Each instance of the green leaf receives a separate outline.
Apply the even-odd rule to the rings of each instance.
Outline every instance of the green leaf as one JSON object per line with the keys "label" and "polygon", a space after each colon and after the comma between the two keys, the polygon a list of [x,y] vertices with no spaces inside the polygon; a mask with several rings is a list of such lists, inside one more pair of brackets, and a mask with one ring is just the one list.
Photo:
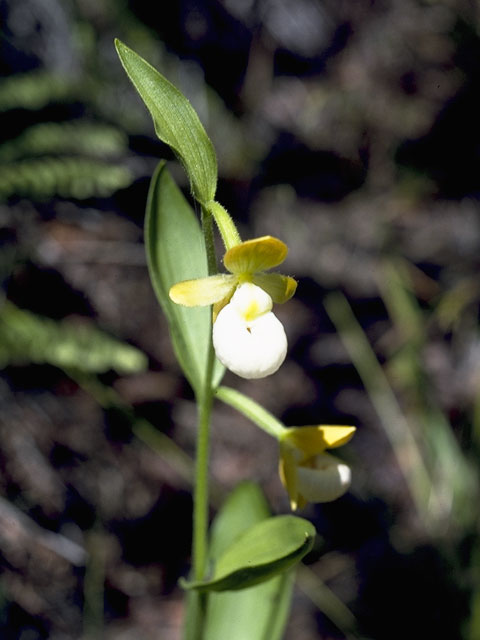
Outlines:
{"label": "green leaf", "polygon": [[252,526],[266,519],[272,515],[265,497],[258,485],[251,482],[242,482],[230,494],[217,515],[212,525],[211,531],[210,554],[212,561],[220,557],[233,542]]}
{"label": "green leaf", "polygon": [[153,119],[156,133],[160,139],[171,147],[184,166],[189,177],[194,197],[204,205],[215,197],[217,178],[217,163],[214,148],[191,104],[181,92],[141,57],[119,40],[115,40],[116,49],[124,69],[143,100]]}
{"label": "green leaf", "polygon": [[[265,640],[281,640],[289,612],[295,572],[291,569],[258,585],[237,591],[212,592],[208,594],[208,603],[203,636],[209,640]],[[220,555],[250,527],[257,523],[265,520],[271,515],[262,491],[255,483],[245,482],[240,485],[232,492],[214,520],[212,527],[210,550],[212,562]],[[196,626],[198,622],[195,618],[195,606],[199,596],[198,591],[190,590],[187,596],[188,605],[186,639],[195,638]]]}
{"label": "green leaf", "polygon": [[[208,599],[208,606],[205,627],[205,639],[214,640],[281,640],[289,614],[292,594],[295,578],[295,570],[289,570],[258,585],[237,591],[210,592]],[[198,593],[192,590],[188,594]]]}
{"label": "green leaf", "polygon": [[220,555],[214,566],[213,576],[209,580],[182,583],[185,588],[206,591],[238,590],[258,584],[294,566],[312,547],[315,535],[315,530],[312,524],[307,520],[290,515],[285,515],[268,518],[254,525],[248,529]]}
{"label": "green leaf", "polygon": [[[198,221],[190,206],[174,182],[165,166],[165,162],[161,162],[153,175],[148,196],[145,225],[145,241],[150,276],[156,295],[167,318],[174,348],[176,355],[185,375],[196,392],[201,393],[204,383],[208,351],[211,339],[211,307],[187,308],[172,302],[168,294],[171,286],[179,281],[208,275],[207,260],[203,237]],[[213,377],[214,387],[218,384],[224,372],[224,367],[216,360]]]}

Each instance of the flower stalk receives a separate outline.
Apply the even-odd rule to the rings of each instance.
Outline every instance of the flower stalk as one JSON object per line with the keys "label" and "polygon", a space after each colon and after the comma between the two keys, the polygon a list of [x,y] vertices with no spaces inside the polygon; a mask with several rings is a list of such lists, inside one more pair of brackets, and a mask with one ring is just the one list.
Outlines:
{"label": "flower stalk", "polygon": [[286,429],[283,424],[279,421],[269,412],[256,402],[235,389],[221,385],[215,392],[215,396],[226,404],[230,405],[248,418],[255,424],[271,436],[279,440],[283,433]]}
{"label": "flower stalk", "polygon": [[237,229],[231,217],[225,208],[219,203],[213,200],[208,202],[206,206],[209,212],[213,215],[226,249],[228,250],[241,243],[241,239]]}

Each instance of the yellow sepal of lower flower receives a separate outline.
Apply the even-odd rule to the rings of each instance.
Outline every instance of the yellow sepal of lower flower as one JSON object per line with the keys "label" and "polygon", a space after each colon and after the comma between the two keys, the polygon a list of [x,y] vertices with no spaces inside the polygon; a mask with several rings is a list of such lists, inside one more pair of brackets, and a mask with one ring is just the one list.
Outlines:
{"label": "yellow sepal of lower flower", "polygon": [[[308,469],[311,476],[310,482],[314,481],[318,483],[320,496],[323,492],[322,485],[325,481],[325,476],[317,467],[319,458],[328,449],[336,448],[345,444],[351,439],[356,430],[355,426],[325,425],[294,427],[286,429],[279,438],[280,448],[279,473],[282,482],[288,493],[292,510],[306,506],[307,500],[302,494],[302,483],[299,479],[299,469]],[[328,462],[334,465],[334,459],[328,456],[322,457],[329,458]],[[339,489],[343,493],[349,485],[345,485],[345,490]],[[323,499],[312,501],[325,501]]]}
{"label": "yellow sepal of lower flower", "polygon": [[260,287],[270,295],[274,303],[284,303],[294,295],[297,284],[294,278],[276,273],[264,273],[264,271],[279,265],[285,258],[288,252],[287,246],[279,239],[269,236],[265,236],[260,238],[252,239],[234,246],[225,253],[223,260],[225,266],[231,274],[219,274],[207,277],[179,282],[171,287],[169,294],[173,302],[186,306],[205,306],[214,304],[216,313],[228,303],[238,285],[248,281]]}
{"label": "yellow sepal of lower flower", "polygon": [[319,425],[317,426],[293,427],[286,429],[281,436],[280,441],[301,453],[301,459],[304,460],[310,458],[323,452],[327,449],[337,448],[347,443],[352,437],[357,428],[353,426],[327,425]]}

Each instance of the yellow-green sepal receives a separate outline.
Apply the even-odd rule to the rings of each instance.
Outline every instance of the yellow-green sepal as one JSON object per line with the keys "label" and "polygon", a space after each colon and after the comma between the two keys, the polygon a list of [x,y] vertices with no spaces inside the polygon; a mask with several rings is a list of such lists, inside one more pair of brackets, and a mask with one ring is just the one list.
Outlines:
{"label": "yellow-green sepal", "polygon": [[235,276],[226,274],[219,274],[203,278],[188,280],[177,283],[170,288],[169,293],[170,299],[177,304],[189,307],[202,306],[206,306],[217,303],[231,296],[236,285],[236,280]]}
{"label": "yellow-green sepal", "polygon": [[252,283],[260,287],[270,295],[274,303],[278,304],[282,304],[288,301],[295,293],[297,286],[297,282],[294,278],[276,273],[255,273],[252,278]]}
{"label": "yellow-green sepal", "polygon": [[339,447],[347,443],[353,436],[356,429],[354,426],[332,425],[317,425],[319,426],[292,427],[285,430],[280,437],[280,442],[302,452],[304,459],[312,457],[329,449]]}
{"label": "yellow-green sepal", "polygon": [[258,272],[264,271],[277,266],[283,262],[288,252],[288,246],[280,240],[271,236],[265,236],[243,242],[233,247],[226,252],[223,259],[226,269],[232,273],[237,274],[252,274]]}

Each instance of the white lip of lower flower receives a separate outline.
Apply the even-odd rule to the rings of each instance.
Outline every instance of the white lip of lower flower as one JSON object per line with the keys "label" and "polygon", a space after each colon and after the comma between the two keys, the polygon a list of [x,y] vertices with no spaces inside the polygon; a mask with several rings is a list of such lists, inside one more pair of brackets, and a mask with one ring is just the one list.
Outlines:
{"label": "white lip of lower flower", "polygon": [[251,283],[244,283],[238,287],[231,300],[219,313],[213,327],[213,343],[217,357],[227,368],[242,377],[252,379],[265,377],[274,373],[284,361],[287,350],[287,340],[283,326],[271,311],[272,305],[272,299],[264,290]]}
{"label": "white lip of lower flower", "polygon": [[350,467],[334,456],[326,453],[316,455],[312,462],[312,466],[297,466],[297,485],[299,494],[309,502],[327,502],[335,500],[344,494],[349,488],[351,481],[351,472]]}

